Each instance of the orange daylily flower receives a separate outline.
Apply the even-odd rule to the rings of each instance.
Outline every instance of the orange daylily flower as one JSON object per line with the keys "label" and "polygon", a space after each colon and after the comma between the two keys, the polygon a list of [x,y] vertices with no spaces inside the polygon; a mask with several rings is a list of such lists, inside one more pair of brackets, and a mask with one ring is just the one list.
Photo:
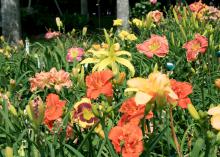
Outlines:
{"label": "orange daylily flower", "polygon": [[164,57],[168,54],[169,48],[168,42],[165,36],[153,35],[155,34],[151,35],[151,38],[147,40],[140,44],[136,45],[137,50],[141,53],[144,53],[148,58],[152,58],[154,54],[155,55],[159,57]]}
{"label": "orange daylily flower", "polygon": [[129,123],[123,126],[117,126],[111,129],[109,133],[109,139],[111,140],[114,147],[117,153],[118,153],[122,152],[122,156],[125,157],[139,157],[143,150],[143,144],[142,139],[143,137],[141,129],[136,125],[134,125]]}
{"label": "orange daylily flower", "polygon": [[165,100],[171,103],[177,100],[179,98],[178,97],[174,91],[172,90],[168,76],[157,71],[155,71],[149,75],[147,79],[141,78],[134,78],[127,81],[129,88],[126,89],[126,92],[131,91],[135,91],[136,93],[135,98],[135,102],[138,104],[146,104],[153,101],[156,101],[158,105],[163,105]]}
{"label": "orange daylily flower", "polygon": [[95,99],[101,94],[103,94],[108,97],[112,97],[113,95],[112,83],[109,81],[113,76],[113,75],[112,71],[108,70],[106,70],[99,72],[95,72],[87,76],[86,79],[87,93],[87,97],[91,99]]}
{"label": "orange daylily flower", "polygon": [[184,44],[183,47],[184,48],[187,50],[186,54],[187,60],[188,62],[196,60],[197,57],[199,53],[205,53],[206,50],[208,46],[208,39],[206,37],[199,34],[195,34],[195,39],[192,40]]}
{"label": "orange daylily flower", "polygon": [[67,101],[60,100],[58,95],[54,94],[49,94],[47,97],[46,102],[46,106],[44,118],[44,123],[49,127],[47,128],[52,129],[53,125],[53,122],[58,119],[61,118],[61,117],[63,113],[63,107],[65,106],[66,102]]}
{"label": "orange daylily flower", "polygon": [[[128,99],[124,102],[119,110],[121,113],[125,113],[124,114],[121,118],[118,123],[118,126],[121,126],[125,124],[130,122],[134,124],[138,125],[140,121],[144,116],[145,109],[146,105],[144,104],[140,105],[142,104],[136,104],[135,99],[136,98],[130,98]],[[153,113],[151,110],[146,116],[145,118],[147,119],[151,119],[153,117]]]}
{"label": "orange daylily flower", "polygon": [[220,79],[216,79],[215,82],[216,87],[220,89]]}
{"label": "orange daylily flower", "polygon": [[188,104],[191,104],[191,101],[187,96],[192,93],[192,85],[190,83],[186,82],[179,82],[173,79],[170,80],[170,81],[172,89],[177,95],[179,99],[178,100],[178,104],[181,108],[186,109]]}

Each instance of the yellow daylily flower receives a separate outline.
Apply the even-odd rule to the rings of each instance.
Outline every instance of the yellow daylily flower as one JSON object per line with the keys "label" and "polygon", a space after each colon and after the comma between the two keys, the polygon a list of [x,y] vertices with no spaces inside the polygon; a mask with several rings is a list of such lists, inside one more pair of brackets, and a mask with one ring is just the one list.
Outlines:
{"label": "yellow daylily flower", "polygon": [[123,22],[123,20],[121,19],[115,19],[117,20],[113,20],[113,26],[121,26]]}
{"label": "yellow daylily flower", "polygon": [[110,67],[115,75],[118,74],[119,70],[119,64],[120,64],[127,67],[130,71],[132,76],[134,76],[135,72],[134,66],[133,66],[129,60],[131,59],[131,55],[130,52],[122,50],[120,50],[120,46],[119,43],[114,43],[114,40],[111,40],[109,36],[106,31],[105,29],[104,31],[105,35],[107,44],[105,43],[100,46],[95,45],[95,49],[94,46],[94,44],[92,48],[88,50],[89,51],[87,52],[92,54],[92,57],[84,59],[80,64],[88,64],[92,63],[95,64],[92,70],[93,72],[96,71],[101,71]]}
{"label": "yellow daylily flower", "polygon": [[135,100],[137,104],[145,104],[151,101],[155,101],[160,104],[159,105],[164,105],[160,103],[162,103],[165,100],[171,102],[178,99],[178,97],[172,89],[170,83],[168,76],[157,71],[155,71],[149,75],[147,79],[141,78],[134,78],[127,81],[127,84],[129,88],[126,89],[125,92],[132,91],[136,92],[135,96]]}
{"label": "yellow daylily flower", "polygon": [[211,107],[208,111],[208,114],[211,115],[212,115],[211,120],[211,124],[213,128],[219,131],[220,131],[220,105],[217,106],[212,108]]}

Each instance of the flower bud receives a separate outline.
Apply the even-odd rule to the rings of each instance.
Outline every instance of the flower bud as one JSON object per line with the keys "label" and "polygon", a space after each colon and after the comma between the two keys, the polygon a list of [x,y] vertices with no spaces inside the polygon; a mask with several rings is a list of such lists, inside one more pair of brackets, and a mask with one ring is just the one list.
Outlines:
{"label": "flower bud", "polygon": [[220,79],[216,79],[215,82],[216,87],[220,89]]}
{"label": "flower bud", "polygon": [[38,96],[29,101],[29,103],[26,107],[26,110],[28,115],[30,119],[33,123],[33,126],[36,130],[39,127],[43,120],[44,116],[44,109],[45,111],[42,99]]}
{"label": "flower bud", "polygon": [[214,138],[215,136],[215,134],[211,131],[207,131],[207,136],[210,140]]}
{"label": "flower bud", "polygon": [[188,110],[193,119],[198,120],[200,119],[200,117],[197,111],[193,105],[192,104],[188,104]]}
{"label": "flower bud", "polygon": [[13,157],[13,148],[8,146],[5,148],[5,157]]}

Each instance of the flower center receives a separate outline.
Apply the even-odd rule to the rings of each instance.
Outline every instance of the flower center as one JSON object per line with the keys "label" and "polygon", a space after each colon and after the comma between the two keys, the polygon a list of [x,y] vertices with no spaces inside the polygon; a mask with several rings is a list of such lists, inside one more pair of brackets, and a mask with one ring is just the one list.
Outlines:
{"label": "flower center", "polygon": [[89,110],[88,109],[84,109],[83,112],[83,117],[85,120],[89,120],[94,117],[93,113]]}
{"label": "flower center", "polygon": [[196,51],[201,48],[201,47],[199,43],[195,43],[197,44],[192,45],[192,50],[195,51]]}
{"label": "flower center", "polygon": [[71,54],[72,58],[76,58],[78,55],[78,51],[74,50],[70,52],[72,53]]}
{"label": "flower center", "polygon": [[152,51],[156,51],[160,46],[160,44],[156,41],[152,43],[149,47],[150,50]]}

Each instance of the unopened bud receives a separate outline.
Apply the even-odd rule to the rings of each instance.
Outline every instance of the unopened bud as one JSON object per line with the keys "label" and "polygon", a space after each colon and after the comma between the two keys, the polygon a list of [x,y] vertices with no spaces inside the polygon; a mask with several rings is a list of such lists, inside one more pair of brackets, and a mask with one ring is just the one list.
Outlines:
{"label": "unopened bud", "polygon": [[188,110],[193,119],[198,120],[200,119],[200,117],[197,111],[193,105],[192,104],[188,104]]}
{"label": "unopened bud", "polygon": [[13,157],[13,148],[8,146],[5,148],[5,157]]}

